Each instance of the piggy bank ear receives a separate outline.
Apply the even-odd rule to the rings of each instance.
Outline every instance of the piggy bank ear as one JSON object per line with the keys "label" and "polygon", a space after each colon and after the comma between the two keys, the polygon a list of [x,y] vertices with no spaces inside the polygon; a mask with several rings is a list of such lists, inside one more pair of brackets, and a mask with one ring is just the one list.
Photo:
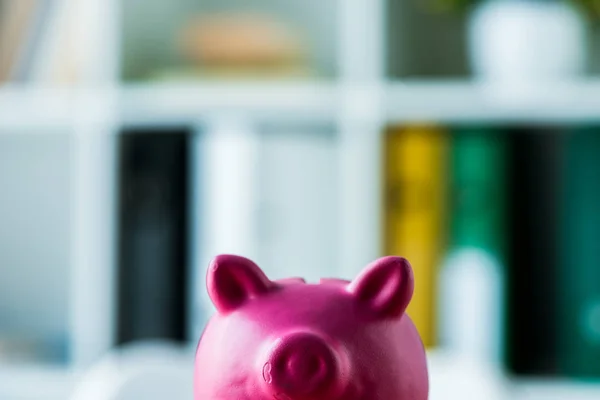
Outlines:
{"label": "piggy bank ear", "polygon": [[249,259],[234,255],[219,255],[212,260],[209,267],[207,275],[207,285],[208,293],[214,305],[220,313],[226,313],[239,307],[247,301],[252,298],[268,292],[274,285],[257,265]]}
{"label": "piggy bank ear", "polygon": [[349,284],[348,289],[357,299],[360,302],[365,304],[377,315],[381,317],[397,317],[402,315],[410,302],[414,289],[414,278],[412,268],[409,262],[402,257],[388,256],[379,259],[370,264]]}

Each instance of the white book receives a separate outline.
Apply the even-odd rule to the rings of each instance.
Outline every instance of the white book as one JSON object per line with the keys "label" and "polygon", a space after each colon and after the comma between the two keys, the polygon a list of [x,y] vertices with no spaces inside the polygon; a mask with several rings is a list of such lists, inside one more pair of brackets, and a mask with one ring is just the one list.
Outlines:
{"label": "white book", "polygon": [[259,229],[258,260],[260,265],[272,279],[276,279],[296,276],[305,278],[308,282],[317,282],[321,277],[336,277],[338,250],[337,217],[338,192],[337,165],[337,146],[335,134],[332,128],[325,126],[292,126],[268,126],[262,129],[259,156],[260,163],[259,178]]}
{"label": "white book", "polygon": [[211,259],[218,254],[233,253],[252,259],[273,279],[300,276],[311,282],[336,275],[338,251],[337,146],[334,132],[330,127],[312,126],[260,126],[250,121],[226,116],[209,122],[199,128],[194,151],[192,259],[193,263],[192,314],[191,334],[193,338],[199,338],[208,319],[215,311],[206,291],[206,269]]}
{"label": "white book", "polygon": [[491,254],[479,248],[461,247],[450,252],[440,272],[439,280],[440,284],[440,303],[439,307],[440,329],[440,342],[444,350],[478,361],[497,365],[501,363],[503,318],[502,267],[497,259]]}
{"label": "white book", "polygon": [[[440,347],[429,354],[431,383],[430,399],[499,400],[507,399],[508,383],[501,359],[502,343],[502,320],[503,310],[502,303],[503,293],[502,266],[493,255],[479,248],[461,247],[451,251],[441,269],[439,278],[440,288],[439,306],[440,328]],[[465,392],[466,385],[470,389]]]}
{"label": "white book", "polygon": [[215,118],[199,127],[195,140],[193,153],[192,218],[192,265],[193,275],[192,280],[191,334],[195,339],[199,337],[209,316],[215,311],[206,290],[206,274],[209,263],[216,255],[225,253],[242,255],[257,260],[257,216],[258,161],[259,135],[253,123],[242,118],[224,116]]}

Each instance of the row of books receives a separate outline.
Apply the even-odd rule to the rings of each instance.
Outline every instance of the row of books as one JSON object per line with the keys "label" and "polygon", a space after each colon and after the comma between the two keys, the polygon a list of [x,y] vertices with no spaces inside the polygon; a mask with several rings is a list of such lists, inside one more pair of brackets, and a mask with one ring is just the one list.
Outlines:
{"label": "row of books", "polygon": [[597,127],[543,126],[457,126],[445,127],[420,125],[390,129],[386,136],[385,155],[384,253],[404,255],[414,263],[417,289],[409,311],[429,348],[447,347],[502,363],[513,373],[529,375],[556,375],[586,378],[600,376],[600,211],[600,131]]}
{"label": "row of books", "polygon": [[76,79],[78,58],[82,54],[78,54],[77,41],[81,34],[76,32],[78,20],[76,15],[82,2],[70,0],[2,0],[0,4],[0,83],[16,82],[55,83],[71,82]]}
{"label": "row of books", "polygon": [[[441,126],[418,124],[391,128],[385,132],[382,159],[383,200],[381,218],[384,230],[381,254],[405,255],[414,266],[417,290],[408,310],[429,349],[447,347],[504,365],[512,372],[525,375],[555,375],[600,378],[600,172],[600,134],[596,128],[523,126]],[[252,227],[245,237],[256,242],[246,248],[272,278],[303,274],[310,281],[338,274],[338,150],[336,135],[332,127],[228,127],[212,133],[186,129],[139,129],[120,136],[119,311],[119,344],[156,337],[194,342],[201,332],[209,307],[199,294],[203,291],[200,271],[207,259],[192,254],[209,254],[215,249],[202,248],[206,235],[240,236],[240,232],[194,231],[210,223],[219,224],[215,216],[191,211],[212,198],[235,207],[243,203]],[[220,179],[221,168],[241,177],[251,194],[230,186],[215,196],[213,183]],[[210,158],[213,165],[204,164],[206,180],[192,178],[199,167],[198,157]],[[237,145],[246,147],[246,152],[230,150]]]}
{"label": "row of books", "polygon": [[119,139],[119,216],[118,237],[119,269],[118,344],[146,339],[161,338],[193,342],[199,338],[207,316],[214,310],[205,295],[204,268],[215,253],[236,252],[256,260],[272,279],[301,274],[313,282],[324,275],[336,276],[337,254],[337,217],[336,144],[334,130],[329,126],[256,126],[252,124],[228,122],[197,128],[128,128]]}

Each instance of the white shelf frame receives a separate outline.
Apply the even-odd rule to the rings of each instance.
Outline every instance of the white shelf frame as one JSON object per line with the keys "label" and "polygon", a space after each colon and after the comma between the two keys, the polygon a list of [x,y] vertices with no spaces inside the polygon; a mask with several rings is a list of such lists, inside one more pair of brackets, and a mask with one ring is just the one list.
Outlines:
{"label": "white shelf frame", "polygon": [[341,4],[339,27],[339,59],[340,81],[338,122],[340,198],[341,198],[338,233],[340,238],[339,260],[339,278],[353,279],[368,263],[381,256],[380,242],[380,171],[379,158],[381,143],[380,131],[384,123],[381,112],[382,84],[384,78],[385,42],[384,38],[385,0],[343,0]]}
{"label": "white shelf frame", "polygon": [[119,0],[79,0],[74,6],[73,33],[76,39],[75,51],[79,56],[78,63],[81,79],[73,90],[77,106],[75,115],[69,116],[73,126],[73,186],[72,237],[70,322],[72,368],[84,369],[94,364],[115,345],[116,323],[116,219],[116,137],[118,126],[115,90],[108,90],[117,83],[120,61]]}

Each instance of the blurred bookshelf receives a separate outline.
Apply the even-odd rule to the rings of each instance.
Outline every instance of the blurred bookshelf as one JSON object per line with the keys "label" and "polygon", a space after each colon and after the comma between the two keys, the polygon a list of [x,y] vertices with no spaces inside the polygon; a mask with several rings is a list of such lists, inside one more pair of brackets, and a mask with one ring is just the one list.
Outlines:
{"label": "blurred bookshelf", "polygon": [[[34,357],[15,364],[5,363],[0,349],[0,398],[42,398],[36,387],[52,386],[42,397],[63,399],[81,373],[109,349],[144,333],[124,333],[117,310],[134,272],[144,260],[135,246],[154,242],[156,272],[178,262],[178,274],[185,270],[188,287],[182,288],[181,276],[164,291],[178,292],[187,298],[186,312],[169,322],[177,333],[151,332],[148,336],[187,342],[192,350],[207,314],[202,268],[212,254],[228,251],[241,252],[260,261],[272,274],[297,275],[302,265],[311,265],[311,280],[320,274],[352,278],[366,263],[381,255],[386,241],[384,205],[389,194],[382,163],[388,132],[433,124],[444,134],[476,125],[483,132],[498,128],[506,137],[526,137],[535,130],[540,136],[571,137],[576,126],[600,126],[600,79],[595,76],[598,54],[591,54],[586,74],[575,80],[518,88],[499,88],[475,79],[467,63],[464,16],[429,11],[427,3],[362,0],[289,2],[285,0],[253,1],[128,0],[26,1],[3,0],[2,5],[37,27],[27,34],[20,28],[24,51],[0,47],[15,56],[13,76],[4,75],[0,89],[0,134],[7,142],[2,151],[9,152],[11,139],[24,137],[28,143],[45,143],[47,168],[59,168],[53,190],[60,190],[59,205],[43,214],[57,213],[69,234],[60,259],[67,301],[54,311],[64,316],[65,348],[61,357]],[[506,378],[511,400],[596,399],[600,397],[600,375],[591,384],[554,374],[547,381],[529,373]],[[177,225],[175,238],[152,236],[135,237],[134,231],[146,225],[136,220],[125,230],[122,215],[135,199],[153,214],[174,219],[172,207],[184,210],[188,226]],[[34,275],[36,261],[20,256],[0,261],[30,268]],[[27,155],[28,144],[20,144],[21,164],[40,162],[36,152]],[[43,185],[43,172],[24,171],[28,185]],[[58,232],[45,225],[34,248]],[[177,206],[157,194],[161,190],[178,192]],[[166,245],[179,236],[186,236],[186,247]],[[285,270],[276,268],[292,254],[296,261]],[[546,145],[523,142],[534,153]],[[129,166],[130,184],[123,185],[125,164]],[[148,175],[133,167],[150,163]],[[162,145],[142,144],[156,135]],[[0,341],[11,332],[0,324]],[[156,149],[180,149],[167,156]],[[443,376],[452,367],[433,368]],[[153,229],[169,223],[156,218]],[[287,184],[286,175],[293,176],[297,186]],[[123,259],[129,259],[128,272],[124,275]],[[402,142],[398,147],[405,150],[414,144]],[[522,178],[522,189],[534,183]],[[448,393],[459,393],[460,387],[448,388]],[[291,216],[296,209],[308,217]],[[571,190],[585,191],[582,182]],[[313,255],[302,254],[301,248],[311,249]],[[544,225],[527,220],[540,231]],[[144,285],[138,285],[139,296],[144,296]],[[159,319],[145,322],[156,327]]]}

